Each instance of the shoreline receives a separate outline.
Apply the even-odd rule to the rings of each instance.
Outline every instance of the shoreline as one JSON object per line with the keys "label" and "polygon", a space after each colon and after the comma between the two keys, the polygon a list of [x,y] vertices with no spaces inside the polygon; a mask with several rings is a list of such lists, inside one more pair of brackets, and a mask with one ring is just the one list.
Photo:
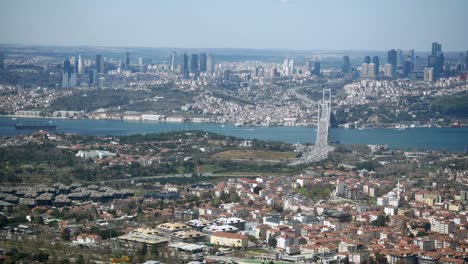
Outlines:
{"label": "shoreline", "polygon": [[[200,122],[187,120],[179,122],[175,121],[157,120],[133,120],[123,119],[101,118],[97,119],[93,118],[78,118],[56,117],[52,117],[32,116],[12,115],[8,115],[0,114],[0,117],[8,118],[33,119],[44,119],[67,120],[78,120],[113,121],[130,122],[153,123],[158,123],[181,124],[185,123],[202,124],[213,124],[223,126],[227,125],[229,126],[251,128],[256,128],[260,127],[265,128],[272,127],[270,128],[305,127],[316,128],[316,126],[299,125],[293,126],[272,125],[268,126],[258,125],[238,125],[231,123],[204,122]],[[468,124],[462,124],[456,127],[452,126],[427,126],[429,125],[414,126],[412,127],[409,125],[405,127],[386,126],[372,127],[345,127],[342,125],[334,128],[339,128],[353,130],[366,130],[379,129],[400,130],[404,130],[416,128],[453,128],[455,129],[460,128],[464,128],[468,127]]]}

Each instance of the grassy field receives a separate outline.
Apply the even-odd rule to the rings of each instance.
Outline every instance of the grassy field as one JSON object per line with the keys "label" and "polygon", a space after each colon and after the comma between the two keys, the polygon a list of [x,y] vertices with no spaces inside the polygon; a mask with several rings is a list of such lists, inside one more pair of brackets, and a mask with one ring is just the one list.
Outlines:
{"label": "grassy field", "polygon": [[264,160],[273,160],[292,159],[296,157],[296,154],[293,152],[278,152],[274,151],[254,150],[226,150],[228,151],[221,152],[211,156],[216,159],[227,160],[234,160],[238,159],[243,160],[255,160],[259,159]]}

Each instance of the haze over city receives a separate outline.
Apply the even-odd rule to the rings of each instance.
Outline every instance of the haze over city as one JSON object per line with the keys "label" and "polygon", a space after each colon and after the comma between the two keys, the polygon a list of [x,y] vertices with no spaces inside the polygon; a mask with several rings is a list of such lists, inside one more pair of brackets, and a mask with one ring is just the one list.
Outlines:
{"label": "haze over city", "polygon": [[138,0],[134,1],[93,0],[75,1],[47,0],[42,1],[26,0],[6,0],[1,2],[0,17],[0,44],[95,46],[153,47],[184,48],[245,48],[264,49],[268,48],[314,50],[387,50],[391,48],[412,49],[423,51],[430,51],[429,43],[436,41],[443,42],[446,51],[462,51],[468,43],[468,32],[466,17],[468,2],[463,0],[450,0],[442,2],[436,0],[388,1],[361,0],[357,1],[338,0],[324,1],[292,0],[261,0],[257,1],[241,0],[232,1],[204,0],[191,1],[187,0],[161,1]]}

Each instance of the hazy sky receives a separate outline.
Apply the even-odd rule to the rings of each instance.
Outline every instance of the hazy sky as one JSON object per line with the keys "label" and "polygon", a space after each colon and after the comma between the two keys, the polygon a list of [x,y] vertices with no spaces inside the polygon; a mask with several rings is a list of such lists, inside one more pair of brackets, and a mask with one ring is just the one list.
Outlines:
{"label": "hazy sky", "polygon": [[391,48],[414,49],[424,51],[430,50],[433,40],[442,43],[444,51],[468,50],[468,0],[204,0],[43,0],[0,0],[0,44],[78,45],[97,46],[128,46],[198,48],[265,48],[343,50],[386,50]]}

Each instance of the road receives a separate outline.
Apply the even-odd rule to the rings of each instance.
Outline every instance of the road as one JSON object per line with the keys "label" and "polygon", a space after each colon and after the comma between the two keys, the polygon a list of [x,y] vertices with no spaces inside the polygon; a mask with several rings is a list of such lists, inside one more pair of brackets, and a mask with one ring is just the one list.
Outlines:
{"label": "road", "polygon": [[[156,179],[177,178],[188,178],[192,177],[192,174],[172,174],[170,175],[163,175],[147,176],[135,177],[123,178],[108,180],[100,181],[100,184],[110,183],[123,182],[134,181],[149,180]],[[202,173],[202,177],[260,177],[265,176],[265,174],[259,173],[234,174],[227,174],[225,175],[221,174],[207,173]],[[273,174],[277,174],[275,173],[270,173],[269,175]]]}
{"label": "road", "polygon": [[293,94],[299,99],[309,104],[310,104],[311,108],[317,104],[318,103],[307,96],[298,92],[299,90],[307,88],[315,88],[319,87],[324,86],[324,88],[331,88],[327,86],[333,85],[337,85],[341,83],[345,85],[345,82],[341,80],[336,80],[334,81],[330,81],[326,83],[315,84],[300,86],[293,87],[287,90],[289,92]]}
{"label": "road", "polygon": [[[319,111],[320,111],[320,116],[317,121],[317,135],[316,142],[312,150],[307,153],[303,153],[303,157],[291,163],[290,165],[299,165],[304,163],[308,163],[322,160],[326,158],[329,152],[334,148],[328,145],[328,129],[330,124],[331,102],[330,100],[330,104],[320,103]],[[298,90],[306,88],[315,88],[320,86],[335,85],[342,83],[342,81],[333,81],[323,84],[319,84],[295,87],[288,90],[288,91],[307,104],[311,106],[311,108],[319,103],[314,101],[307,96],[299,93]]]}

